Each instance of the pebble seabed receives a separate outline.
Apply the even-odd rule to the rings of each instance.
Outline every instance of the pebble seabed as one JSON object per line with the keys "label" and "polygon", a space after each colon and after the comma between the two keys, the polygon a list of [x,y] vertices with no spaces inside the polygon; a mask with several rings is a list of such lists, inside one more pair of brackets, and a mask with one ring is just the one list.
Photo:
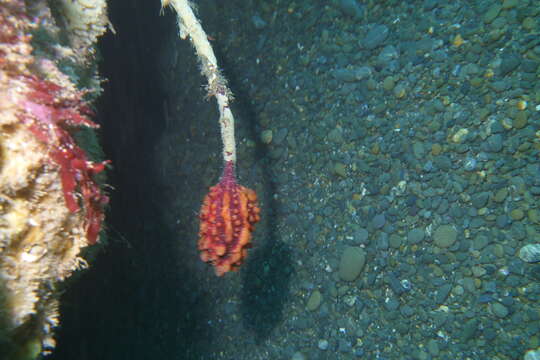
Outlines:
{"label": "pebble seabed", "polygon": [[[213,293],[193,293],[194,298],[206,297],[213,310],[200,333],[213,339],[198,359],[537,359],[540,354],[540,85],[540,2],[530,0],[478,1],[293,1],[232,1],[218,5],[201,4],[199,14],[220,55],[236,99],[233,105],[237,120],[239,182],[257,191],[261,200],[262,220],[254,234],[254,247],[240,273],[216,280],[210,269],[196,259],[195,239],[186,242],[184,252],[193,257],[199,285]],[[163,204],[171,209],[170,223],[186,218],[194,235],[198,225],[193,214],[208,187],[217,181],[221,168],[219,156],[208,160],[209,153],[220,151],[215,115],[178,129],[172,128],[161,144],[163,177],[172,183]],[[192,173],[205,174],[202,181],[180,176]],[[212,108],[215,104],[200,100],[200,107]],[[189,195],[181,189],[201,189]],[[190,71],[198,71],[194,59]]]}

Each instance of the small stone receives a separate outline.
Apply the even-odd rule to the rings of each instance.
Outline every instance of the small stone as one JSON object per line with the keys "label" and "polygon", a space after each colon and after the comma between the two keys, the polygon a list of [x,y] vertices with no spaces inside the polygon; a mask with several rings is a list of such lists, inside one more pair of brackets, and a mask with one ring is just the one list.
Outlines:
{"label": "small stone", "polygon": [[327,350],[329,346],[329,342],[327,340],[323,339],[320,339],[318,343],[318,348],[321,350]]}
{"label": "small stone", "polygon": [[474,279],[470,277],[465,277],[463,280],[463,285],[466,290],[471,293],[474,293],[476,290]]}
{"label": "small stone", "polygon": [[375,25],[368,33],[360,44],[360,45],[369,50],[375,49],[382,44],[387,37],[389,33],[389,28],[385,25]]}
{"label": "small stone", "polygon": [[523,20],[522,24],[523,28],[524,28],[529,31],[531,31],[537,28],[537,21],[535,18],[531,17],[527,17]]}
{"label": "small stone", "polygon": [[518,0],[504,0],[502,6],[503,9],[509,9],[513,8],[518,5]]}
{"label": "small stone", "polygon": [[372,224],[375,229],[379,229],[383,227],[385,225],[386,221],[384,214],[376,214],[372,220]]}
{"label": "small stone", "polygon": [[465,160],[464,165],[464,169],[467,171],[473,171],[476,169],[477,163],[476,159],[472,157],[468,156]]}
{"label": "small stone", "polygon": [[528,218],[532,223],[539,224],[540,222],[540,211],[537,209],[529,209],[527,213]]}
{"label": "small stone", "polygon": [[486,24],[488,24],[492,22],[499,14],[502,8],[502,6],[498,3],[494,4],[493,4],[486,12],[483,19]]}
{"label": "small stone", "polygon": [[339,296],[343,296],[349,291],[350,287],[347,285],[342,285],[344,286],[340,286],[338,290],[337,288],[337,295]]}
{"label": "small stone", "polygon": [[460,128],[452,137],[452,142],[457,143],[462,143],[465,139],[469,132],[468,129],[464,128]]}
{"label": "small stone", "polygon": [[371,148],[371,153],[374,155],[378,155],[380,151],[380,145],[378,143],[374,143]]}
{"label": "small stone", "polygon": [[437,156],[442,152],[442,146],[440,144],[434,143],[436,144],[432,144],[432,146],[431,151],[432,155]]}
{"label": "small stone", "polygon": [[520,250],[518,255],[521,260],[526,262],[529,263],[535,263],[540,262],[540,243],[535,243],[537,244],[530,244],[523,246]]}
{"label": "small stone", "polygon": [[357,300],[357,296],[353,295],[346,295],[348,296],[344,296],[343,300],[345,304],[349,306],[350,307],[354,306]]}
{"label": "small stone", "polygon": [[502,318],[506,317],[509,313],[509,309],[502,304],[497,302],[495,302],[491,304],[491,310],[493,313],[495,315],[500,318]]}
{"label": "small stone", "polygon": [[449,225],[442,225],[436,230],[433,236],[435,245],[442,248],[447,248],[453,245],[457,238],[457,230],[453,226]]}
{"label": "small stone", "polygon": [[505,188],[501,188],[495,193],[494,200],[499,203],[503,202],[506,198],[508,194],[508,190]]}
{"label": "small stone", "polygon": [[261,139],[262,143],[266,144],[270,144],[272,140],[272,134],[273,136],[272,130],[264,130],[261,134]]}
{"label": "small stone", "polygon": [[458,47],[460,46],[464,43],[464,39],[462,38],[461,34],[457,34],[454,38],[452,42],[452,45],[456,46],[454,47]]}
{"label": "small stone", "polygon": [[392,234],[389,238],[389,246],[393,248],[398,249],[401,245],[401,243],[402,241],[400,236],[396,234]]}
{"label": "small stone", "polygon": [[481,250],[486,246],[488,245],[489,241],[488,237],[482,234],[478,234],[473,241],[473,249],[476,250]]}
{"label": "small stone", "polygon": [[510,216],[513,220],[518,221],[523,219],[525,215],[524,211],[520,209],[514,209],[510,212]]}
{"label": "small stone", "polygon": [[338,144],[343,142],[343,131],[341,128],[337,127],[333,129],[328,133],[328,140],[331,142]]}
{"label": "small stone", "polygon": [[423,241],[423,240],[425,236],[425,232],[423,229],[419,228],[415,228],[411,230],[410,230],[407,235],[407,239],[410,244],[417,244]]}
{"label": "small stone", "polygon": [[412,145],[412,148],[414,156],[418,159],[423,159],[425,155],[425,149],[422,142],[416,141],[414,141]]}
{"label": "small stone", "polygon": [[273,135],[273,142],[277,144],[282,144],[285,140],[287,137],[288,133],[288,129],[286,128],[281,128],[274,134]]}
{"label": "small stone", "polygon": [[338,341],[338,351],[342,352],[343,353],[347,353],[351,352],[352,348],[350,342],[345,339],[340,338]]}
{"label": "small stone", "polygon": [[383,65],[383,66],[393,60],[399,58],[399,52],[394,45],[386,45],[380,53],[377,58],[377,62],[381,65]]}
{"label": "small stone", "polygon": [[472,338],[475,334],[477,332],[479,320],[475,318],[468,320],[463,327],[462,331],[461,332],[461,337],[462,341],[466,341]]}
{"label": "small stone", "polygon": [[436,304],[443,304],[444,302],[447,298],[452,288],[452,284],[447,283],[445,284],[444,284],[438,288],[435,295],[435,299],[434,299]]}
{"label": "small stone", "polygon": [[400,308],[400,311],[403,316],[408,317],[412,316],[415,312],[414,308],[406,304]]}
{"label": "small stone", "polygon": [[[356,347],[354,350],[354,355],[358,358],[362,358],[364,356],[365,352],[363,348],[361,347]],[[528,360],[530,359],[526,359],[524,360]],[[535,358],[534,360],[536,360]]]}
{"label": "small stone", "polygon": [[516,116],[514,118],[512,123],[513,127],[517,129],[521,129],[528,125],[527,113],[524,111],[519,111],[521,112],[517,112]]}
{"label": "small stone", "polygon": [[339,275],[342,280],[347,281],[354,281],[360,274],[365,264],[365,252],[362,248],[358,247],[346,247],[341,257],[339,267]]}
{"label": "small stone", "polygon": [[372,73],[371,67],[365,66],[355,68],[344,68],[333,70],[332,74],[337,80],[345,82],[354,82],[362,80],[370,77]]}
{"label": "small stone", "polygon": [[267,23],[258,15],[253,15],[251,19],[253,24],[255,27],[255,28],[259,30],[262,29],[267,26]]}
{"label": "small stone", "polygon": [[521,64],[521,56],[515,53],[511,52],[506,53],[505,51],[502,56],[500,65],[499,70],[502,76],[509,74],[519,67],[518,66]]}
{"label": "small stone", "polygon": [[504,249],[502,245],[500,244],[494,244],[491,250],[493,254],[494,255],[499,258],[505,257],[504,256]]}
{"label": "small stone", "polygon": [[368,66],[362,66],[355,69],[354,68],[355,78],[358,81],[370,78],[373,72],[372,68]]}
{"label": "small stone", "polygon": [[339,176],[344,177],[344,178],[347,177],[346,165],[342,163],[335,163],[334,166],[334,173]]}
{"label": "small stone", "polygon": [[464,288],[460,285],[456,285],[452,290],[452,294],[456,296],[460,296],[464,294]]}
{"label": "small stone", "polygon": [[395,82],[392,76],[389,76],[385,78],[382,85],[384,90],[388,91],[392,91],[395,85]]}
{"label": "small stone", "polygon": [[354,242],[360,244],[366,244],[369,237],[369,234],[367,230],[363,228],[361,228],[357,230],[354,235]]}
{"label": "small stone", "polygon": [[[536,72],[539,67],[540,63],[540,61],[536,61],[531,59],[524,59],[521,66],[524,72],[532,74]],[[527,99],[526,101],[523,97],[522,99],[518,100],[516,104],[516,107],[520,110],[524,110],[527,108],[528,104]]]}
{"label": "small stone", "polygon": [[498,152],[502,150],[503,146],[503,140],[501,135],[499,134],[496,134],[489,136],[487,140],[487,147],[488,151],[494,152]]}
{"label": "small stone", "polygon": [[393,296],[392,296],[385,298],[384,306],[387,311],[394,311],[398,309],[400,304],[398,300],[398,299]]}
{"label": "small stone", "polygon": [[400,99],[406,96],[406,88],[404,84],[400,83],[393,89],[394,96],[399,99]]}
{"label": "small stone", "polygon": [[511,221],[509,216],[505,214],[501,214],[496,217],[495,222],[498,228],[502,229],[506,228],[510,225]]}
{"label": "small stone", "polygon": [[471,270],[472,270],[473,275],[476,277],[480,277],[486,274],[487,272],[483,267],[479,266],[473,266]]}
{"label": "small stone", "polygon": [[307,310],[312,311],[313,311],[317,310],[320,305],[322,301],[322,295],[319,290],[315,290],[310,296],[306,305]]}
{"label": "small stone", "polygon": [[490,195],[490,193],[486,192],[482,192],[474,194],[473,194],[471,198],[472,205],[478,209],[482,208],[486,205]]}
{"label": "small stone", "polygon": [[483,85],[483,79],[479,77],[475,77],[470,80],[471,87],[472,86],[477,88]]}
{"label": "small stone", "polygon": [[341,0],[337,3],[341,11],[346,15],[359,20],[363,18],[365,12],[364,7],[360,4],[358,4],[356,0]]}
{"label": "small stone", "polygon": [[427,349],[430,354],[435,357],[439,355],[439,348],[437,340],[433,339],[430,339],[427,344]]}

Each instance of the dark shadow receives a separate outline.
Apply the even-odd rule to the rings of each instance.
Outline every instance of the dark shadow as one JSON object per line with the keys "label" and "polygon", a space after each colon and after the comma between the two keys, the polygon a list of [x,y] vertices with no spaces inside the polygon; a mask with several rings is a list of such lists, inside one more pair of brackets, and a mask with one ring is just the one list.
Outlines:
{"label": "dark shadow", "polygon": [[162,102],[164,96],[157,85],[157,55],[164,44],[160,40],[175,22],[174,18],[159,17],[160,2],[142,0],[109,2],[109,15],[117,34],[108,33],[100,43],[102,57],[107,60],[101,65],[100,73],[107,79],[98,109],[106,155],[113,163],[108,182],[112,185],[110,210],[107,215],[108,243],[102,252],[86,271],[67,289],[61,300],[61,327],[57,332],[58,346],[50,359],[82,360],[89,359],[112,360],[165,359],[182,354],[184,359],[198,359],[201,352],[209,347],[205,325],[209,313],[208,294],[194,279],[188,266],[182,263],[176,244],[182,236],[192,236],[190,228],[174,227],[163,220],[163,209],[153,196],[163,184],[157,164],[155,146],[165,130]]}
{"label": "dark shadow", "polygon": [[[268,337],[271,332],[283,319],[283,309],[289,298],[289,288],[291,275],[294,270],[291,257],[292,252],[289,246],[278,240],[276,233],[276,222],[277,206],[274,200],[276,186],[270,169],[275,168],[268,156],[268,149],[260,140],[257,130],[259,120],[255,105],[252,101],[245,84],[241,81],[244,75],[241,69],[237,69],[228,60],[229,54],[222,52],[218,42],[213,42],[214,50],[235,97],[232,107],[237,122],[242,122],[242,128],[249,133],[249,138],[256,143],[255,150],[256,166],[261,168],[260,177],[255,180],[261,182],[264,193],[258,194],[260,202],[264,204],[261,214],[263,218],[264,226],[259,231],[255,230],[253,242],[254,247],[250,252],[247,263],[242,266],[243,284],[241,297],[242,305],[240,309],[244,326],[254,333],[256,342],[260,344]],[[214,26],[215,22],[208,22]]]}
{"label": "dark shadow", "polygon": [[[222,58],[224,72],[228,78],[231,87],[237,95],[234,108],[239,118],[249,124],[248,129],[256,144],[255,153],[256,159],[261,159],[258,163],[262,170],[262,178],[257,180],[263,183],[264,193],[258,195],[262,204],[264,204],[261,215],[264,219],[264,230],[254,233],[254,247],[242,272],[243,278],[241,315],[245,326],[254,333],[257,343],[262,343],[276,326],[282,321],[282,311],[289,298],[289,282],[293,269],[291,262],[291,251],[287,245],[277,240],[276,231],[275,215],[277,210],[274,199],[275,185],[270,169],[274,167],[269,164],[266,147],[260,142],[256,133],[257,115],[249,101],[249,97],[235,76],[234,71],[228,65],[223,55]],[[256,243],[264,243],[259,247]],[[256,237],[263,238],[258,241]]]}
{"label": "dark shadow", "polygon": [[293,270],[290,257],[291,252],[287,245],[281,242],[274,242],[268,241],[264,247],[256,250],[248,263],[244,272],[243,280],[242,305],[241,309],[244,325],[255,334],[255,338],[258,344],[262,343],[283,319],[283,309],[289,298],[289,283]]}

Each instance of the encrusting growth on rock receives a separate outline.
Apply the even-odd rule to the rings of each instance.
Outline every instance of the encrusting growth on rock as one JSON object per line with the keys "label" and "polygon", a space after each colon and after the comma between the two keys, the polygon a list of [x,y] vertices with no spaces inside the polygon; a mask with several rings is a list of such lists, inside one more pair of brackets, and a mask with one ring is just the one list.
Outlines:
{"label": "encrusting growth on rock", "polygon": [[90,118],[92,113],[83,98],[87,91],[78,90],[71,80],[58,69],[54,59],[36,56],[31,42],[33,30],[45,24],[57,30],[46,1],[34,0],[30,8],[21,0],[0,0],[0,359],[31,359],[50,352],[54,347],[53,329],[58,325],[58,283],[72,275],[75,270],[87,267],[87,263],[81,256],[81,249],[97,242],[108,198],[102,191],[95,178],[105,167],[108,162],[92,162],[73,136],[80,128],[98,128]]}

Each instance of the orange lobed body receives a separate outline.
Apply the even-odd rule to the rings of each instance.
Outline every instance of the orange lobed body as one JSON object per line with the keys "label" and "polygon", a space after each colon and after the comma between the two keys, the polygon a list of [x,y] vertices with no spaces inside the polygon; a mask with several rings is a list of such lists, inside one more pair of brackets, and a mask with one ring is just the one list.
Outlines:
{"label": "orange lobed body", "polygon": [[247,249],[251,247],[251,238],[255,223],[259,221],[260,210],[257,204],[257,197],[255,191],[237,184],[234,174],[234,166],[233,162],[227,162],[225,168],[224,173],[220,182],[211,188],[204,200],[200,213],[200,226],[198,246],[203,261],[210,263],[214,266],[216,275],[221,276],[228,271],[237,271],[247,255]]}

